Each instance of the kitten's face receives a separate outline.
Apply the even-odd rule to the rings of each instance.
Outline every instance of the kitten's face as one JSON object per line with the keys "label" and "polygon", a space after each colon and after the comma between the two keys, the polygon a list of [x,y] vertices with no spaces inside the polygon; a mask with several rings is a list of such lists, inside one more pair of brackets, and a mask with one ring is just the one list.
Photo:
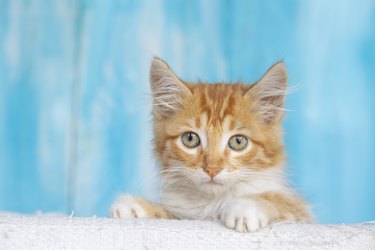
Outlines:
{"label": "kitten's face", "polygon": [[254,176],[259,176],[263,170],[281,166],[284,157],[280,124],[282,113],[281,109],[283,102],[286,84],[286,76],[283,64],[276,64],[256,85],[232,84],[193,84],[185,83],[178,79],[164,62],[159,59],[154,59],[151,71],[151,82],[153,91],[154,103],[155,140],[156,152],[162,164],[162,172],[163,181],[176,186],[191,187],[207,193],[219,193],[228,189],[239,183],[249,183]]}

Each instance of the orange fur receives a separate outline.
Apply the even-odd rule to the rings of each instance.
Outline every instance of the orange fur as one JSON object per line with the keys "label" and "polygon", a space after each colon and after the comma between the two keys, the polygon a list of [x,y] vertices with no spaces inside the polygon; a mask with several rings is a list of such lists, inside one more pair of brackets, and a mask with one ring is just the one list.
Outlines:
{"label": "orange fur", "polygon": [[273,215],[271,215],[273,220],[278,221],[294,221],[311,222],[312,220],[311,214],[309,213],[309,209],[305,203],[299,198],[295,196],[287,196],[279,193],[271,192],[267,192],[259,195],[254,198],[262,202],[266,206],[274,210],[268,212]]}

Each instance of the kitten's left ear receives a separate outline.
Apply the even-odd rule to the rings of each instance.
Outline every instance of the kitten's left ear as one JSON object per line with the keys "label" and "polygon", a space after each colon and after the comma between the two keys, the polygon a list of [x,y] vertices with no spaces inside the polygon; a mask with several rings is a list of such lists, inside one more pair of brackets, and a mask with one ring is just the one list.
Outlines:
{"label": "kitten's left ear", "polygon": [[190,90],[187,87],[173,72],[170,68],[166,62],[159,58],[155,57],[152,62],[150,72],[150,82],[152,91],[153,101],[153,111],[155,116],[159,118],[166,118],[170,116],[177,110],[182,107],[182,100],[184,96],[191,94]]}
{"label": "kitten's left ear", "polygon": [[278,62],[271,67],[258,82],[253,85],[253,87],[244,95],[246,96],[254,100],[255,100],[254,106],[254,111],[259,113],[262,117],[265,123],[269,124],[280,121],[282,119],[284,110],[283,106],[285,97],[287,90],[287,73],[286,68],[283,62]]}

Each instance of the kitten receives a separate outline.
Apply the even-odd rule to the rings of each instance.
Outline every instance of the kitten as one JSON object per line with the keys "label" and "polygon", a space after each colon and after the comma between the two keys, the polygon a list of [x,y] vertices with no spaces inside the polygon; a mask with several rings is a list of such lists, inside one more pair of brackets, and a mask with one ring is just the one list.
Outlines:
{"label": "kitten", "polygon": [[283,116],[283,106],[287,85],[287,73],[282,61],[272,66],[256,84],[225,84],[221,83],[209,84],[200,83],[194,84],[188,83],[178,78],[164,61],[156,57],[151,64],[150,79],[153,97],[154,137],[155,151],[161,166],[161,204],[151,203],[141,198],[128,195],[120,196],[111,209],[111,216],[117,218],[145,218],[219,220],[226,226],[240,232],[254,231],[276,221],[293,221],[310,222],[311,218],[308,206],[289,188],[284,177],[284,163],[285,159],[281,124]]}

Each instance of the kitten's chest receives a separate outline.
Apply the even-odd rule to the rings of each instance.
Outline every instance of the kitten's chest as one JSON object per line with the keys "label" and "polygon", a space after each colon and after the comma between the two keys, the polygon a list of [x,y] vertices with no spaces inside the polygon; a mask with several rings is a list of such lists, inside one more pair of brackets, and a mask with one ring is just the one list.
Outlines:
{"label": "kitten's chest", "polygon": [[227,203],[230,198],[228,195],[224,195],[216,197],[211,197],[200,194],[183,193],[165,192],[164,193],[161,198],[161,204],[174,215],[179,218],[204,220],[207,219],[216,219],[220,215],[223,205]]}

